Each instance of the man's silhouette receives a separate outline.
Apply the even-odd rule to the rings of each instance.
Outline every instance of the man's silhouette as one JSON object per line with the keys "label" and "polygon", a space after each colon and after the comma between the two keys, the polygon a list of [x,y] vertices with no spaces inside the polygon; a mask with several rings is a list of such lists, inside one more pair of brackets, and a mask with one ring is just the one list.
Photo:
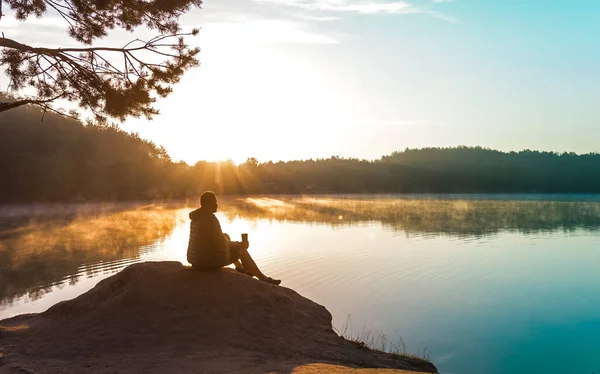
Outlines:
{"label": "man's silhouette", "polygon": [[249,275],[254,276],[263,281],[274,284],[278,284],[282,281],[268,277],[262,273],[248,252],[249,242],[232,242],[227,234],[223,234],[218,218],[213,214],[217,211],[218,203],[216,195],[210,191],[206,191],[201,195],[200,202],[201,207],[191,212],[189,216],[191,220],[190,229],[190,235],[187,256],[187,260],[191,263],[194,268],[205,269],[218,268],[232,264],[235,264],[236,270]]}

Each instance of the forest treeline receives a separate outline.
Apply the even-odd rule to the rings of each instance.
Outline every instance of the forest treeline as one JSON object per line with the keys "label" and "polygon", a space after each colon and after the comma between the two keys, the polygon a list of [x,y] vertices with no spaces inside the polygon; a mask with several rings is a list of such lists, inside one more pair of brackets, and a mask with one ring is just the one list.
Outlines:
{"label": "forest treeline", "polygon": [[519,152],[504,152],[476,147],[405,149],[374,161],[333,157],[326,159],[260,163],[252,157],[239,166],[230,161],[217,163],[200,161],[194,165],[172,161],[164,148],[115,127],[90,125],[47,112],[41,122],[41,112],[34,108],[24,107],[0,114],[0,202],[118,200],[156,198],[181,198],[195,196],[208,189],[224,194],[353,193],[600,193],[600,154],[585,154],[541,152],[527,150]]}

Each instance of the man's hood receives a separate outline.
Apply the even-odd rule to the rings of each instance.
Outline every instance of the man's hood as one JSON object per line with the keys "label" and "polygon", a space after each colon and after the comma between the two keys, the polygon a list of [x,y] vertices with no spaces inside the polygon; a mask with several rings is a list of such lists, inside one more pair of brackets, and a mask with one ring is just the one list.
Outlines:
{"label": "man's hood", "polygon": [[202,216],[204,215],[211,214],[211,212],[201,207],[189,213],[189,218],[193,221],[198,219]]}

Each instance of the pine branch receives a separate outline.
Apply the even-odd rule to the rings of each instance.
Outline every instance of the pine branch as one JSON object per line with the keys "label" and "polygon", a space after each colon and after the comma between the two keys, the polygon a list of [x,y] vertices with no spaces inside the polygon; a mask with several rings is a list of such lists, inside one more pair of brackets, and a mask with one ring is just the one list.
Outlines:
{"label": "pine branch", "polygon": [[[16,91],[28,86],[35,88],[39,97],[19,101],[5,105],[6,110],[23,105],[32,104],[47,108],[54,97],[63,97],[70,101],[77,101],[79,106],[87,108],[98,117],[108,116],[123,120],[128,116],[143,116],[150,118],[159,112],[152,105],[158,97],[166,97],[172,90],[170,86],[178,81],[185,70],[199,64],[196,56],[200,50],[196,48],[190,48],[183,43],[182,36],[198,34],[196,29],[189,33],[156,36],[148,41],[134,39],[121,48],[101,47],[69,48],[53,48],[37,47],[21,43],[4,37],[0,38],[0,64],[6,66],[6,72],[11,81],[11,88]],[[139,63],[139,67],[134,66],[133,61]],[[147,58],[154,55],[154,60]]]}
{"label": "pine branch", "polygon": [[6,111],[12,109],[25,105],[29,104],[40,105],[47,104],[56,100],[63,96],[64,95],[60,95],[55,97],[43,100],[27,99],[20,100],[12,102],[4,103],[6,102],[0,102],[0,112]]}

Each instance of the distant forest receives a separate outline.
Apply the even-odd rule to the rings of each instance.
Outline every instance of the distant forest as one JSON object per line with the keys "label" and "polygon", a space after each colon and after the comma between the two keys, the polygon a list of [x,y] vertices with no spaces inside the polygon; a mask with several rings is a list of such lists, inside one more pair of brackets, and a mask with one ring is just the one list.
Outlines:
{"label": "distant forest", "polygon": [[336,157],[314,160],[260,163],[252,157],[239,166],[231,162],[214,163],[201,161],[191,166],[183,162],[173,162],[164,148],[114,127],[90,125],[47,112],[43,119],[38,109],[23,107],[0,114],[0,202],[69,201],[185,198],[197,195],[205,190],[213,190],[221,194],[372,193],[600,193],[600,153],[587,154],[540,152],[528,150],[508,153],[476,147],[406,149],[375,160],[348,159]]}

